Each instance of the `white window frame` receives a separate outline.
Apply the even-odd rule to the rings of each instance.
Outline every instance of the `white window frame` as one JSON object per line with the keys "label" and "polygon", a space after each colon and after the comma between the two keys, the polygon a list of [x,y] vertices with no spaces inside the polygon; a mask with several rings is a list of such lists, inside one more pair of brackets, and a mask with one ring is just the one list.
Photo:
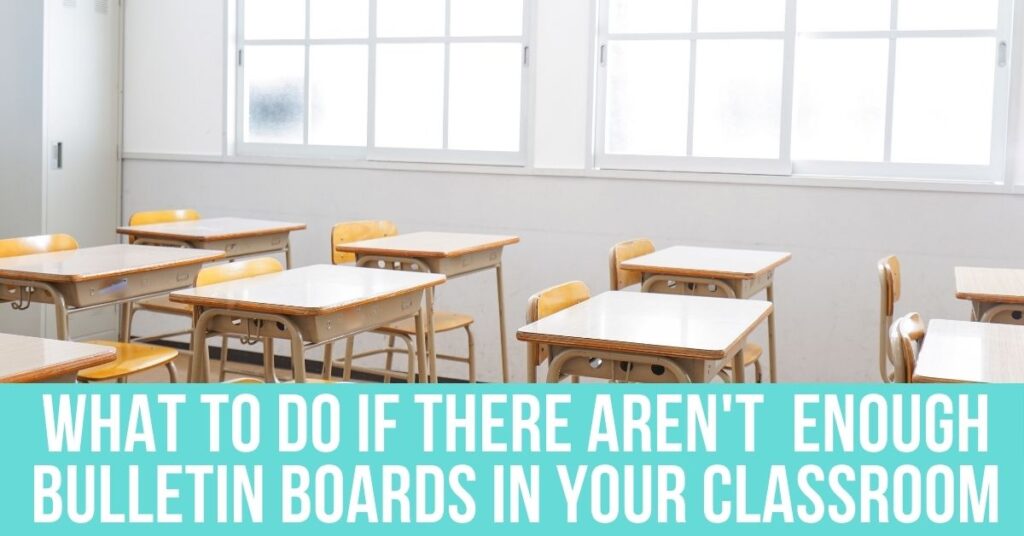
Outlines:
{"label": "white window frame", "polygon": [[[692,154],[693,134],[693,93],[695,85],[696,52],[695,39],[777,37],[781,32],[618,34],[610,35],[608,29],[610,0],[598,0],[594,60],[596,71],[593,116],[592,161],[595,168],[604,170],[688,172],[823,178],[834,177],[887,180],[934,180],[986,184],[1005,184],[1008,164],[1009,120],[1012,98],[1012,75],[1015,53],[1013,42],[1015,0],[1000,0],[998,28],[994,30],[896,30],[898,0],[892,0],[891,30],[871,31],[796,32],[796,0],[787,0],[780,161],[770,160],[609,154],[605,152],[607,71],[605,59],[609,40],[656,40],[673,39],[690,41],[690,107],[688,115],[688,153]],[[995,37],[999,51],[999,64],[995,66],[991,159],[989,165],[920,164],[889,162],[858,162],[793,160],[791,146],[793,125],[794,69],[798,38],[887,38],[890,42],[887,88],[885,154],[887,161],[891,153],[892,113],[894,95],[895,55],[897,39],[917,37],[980,37]],[[698,0],[694,0],[691,17],[696,26]]]}
{"label": "white window frame", "polygon": [[[889,39],[884,142],[884,162],[867,162],[800,160],[794,160],[794,174],[801,175],[869,177],[886,178],[919,178],[991,183],[1003,183],[1006,173],[1012,63],[1012,40],[1014,0],[999,0],[998,27],[994,30],[901,30],[897,29],[899,0],[891,0],[890,30],[871,31],[799,32],[797,38],[812,39]],[[891,162],[895,88],[897,40],[928,37],[987,37],[996,39],[998,58],[994,58],[994,88],[990,160],[989,165],[924,164]]]}
{"label": "white window frame", "polygon": [[[451,0],[445,0],[445,37],[402,37],[386,38],[377,36],[377,0],[369,0],[369,29],[367,38],[310,39],[310,0],[305,0],[305,39],[245,40],[245,0],[238,0],[236,17],[237,31],[235,67],[235,153],[244,156],[291,157],[364,161],[492,165],[503,166],[525,166],[528,160],[530,135],[528,118],[532,112],[531,89],[534,85],[533,36],[534,0],[523,0],[523,27],[521,36],[450,37],[451,15]],[[447,149],[448,141],[450,66],[450,47],[451,43],[519,43],[522,48],[522,69],[520,101],[519,151],[484,151]],[[444,78],[443,149],[387,148],[375,147],[376,69],[376,45],[391,43],[442,43],[445,47]],[[366,45],[368,49],[367,146],[309,145],[309,83],[310,47],[314,45]],[[245,105],[245,47],[261,45],[298,45],[304,47],[305,61],[304,79],[303,143],[299,144],[245,142],[245,124],[247,112]]]}
{"label": "white window frame", "polygon": [[[599,0],[596,61],[597,69],[595,110],[594,164],[597,169],[703,172],[766,175],[789,175],[793,172],[790,158],[795,37],[795,0],[786,0],[785,28],[781,31],[697,32],[698,0],[691,4],[691,31],[675,33],[652,33],[610,34],[608,25],[610,0]],[[780,136],[779,159],[744,158],[726,158],[693,156],[697,54],[698,41],[715,39],[777,39],[783,42],[783,69],[780,111]],[[606,152],[607,84],[608,80],[607,53],[609,41],[648,41],[653,40],[690,41],[687,134],[687,156],[663,156],[610,154]]]}

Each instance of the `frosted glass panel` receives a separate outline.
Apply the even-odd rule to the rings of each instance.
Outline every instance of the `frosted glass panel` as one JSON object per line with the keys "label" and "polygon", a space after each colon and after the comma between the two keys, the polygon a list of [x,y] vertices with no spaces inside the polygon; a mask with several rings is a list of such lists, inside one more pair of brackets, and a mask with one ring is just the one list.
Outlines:
{"label": "frosted glass panel", "polygon": [[889,30],[891,25],[891,0],[797,0],[797,30],[803,32],[832,31],[878,31]]}
{"label": "frosted glass panel", "polygon": [[894,108],[892,158],[897,162],[988,165],[990,161],[991,133],[993,107],[995,39],[987,38],[918,38],[900,40],[897,44],[897,67]]}
{"label": "frosted glass panel", "polygon": [[686,32],[691,31],[692,8],[692,0],[610,0],[608,23],[610,33],[637,33]]}
{"label": "frosted glass panel", "polygon": [[449,149],[501,151],[518,151],[520,147],[520,113],[522,65],[520,44],[492,43],[488,44],[452,44],[450,50],[449,133]]}
{"label": "frosted glass panel", "polygon": [[266,143],[302,143],[304,122],[304,48],[300,46],[250,46],[246,48],[245,89],[247,115],[245,140],[249,142]]}
{"label": "frosted glass panel", "polygon": [[522,34],[523,26],[523,0],[451,0],[451,36],[517,36]]}
{"label": "frosted glass panel", "polygon": [[624,154],[686,156],[687,142],[690,45],[688,41],[627,41],[610,43],[608,48],[606,110],[606,152],[610,154]]}
{"label": "frosted glass panel", "polygon": [[698,30],[704,32],[755,31],[784,31],[785,25],[786,0],[700,0],[698,4]]}
{"label": "frosted glass panel", "polygon": [[363,38],[368,37],[369,17],[369,0],[310,0],[310,38],[317,39]]}
{"label": "frosted glass panel", "polygon": [[382,44],[377,46],[376,119],[376,145],[382,147],[425,148],[439,149],[443,145],[444,65],[444,44]]}
{"label": "frosted glass panel", "polygon": [[364,45],[315,45],[310,48],[310,120],[309,143],[315,145],[366,146],[368,94],[368,47]]}
{"label": "frosted glass panel", "polygon": [[260,39],[305,39],[305,0],[245,0],[244,9],[244,37],[249,40]]}
{"label": "frosted glass panel", "polygon": [[698,42],[694,114],[693,155],[706,157],[779,158],[781,104],[782,100],[783,44],[780,40],[704,40]]}
{"label": "frosted glass panel", "polygon": [[999,0],[900,0],[898,8],[898,24],[900,29],[905,30],[979,29],[993,29],[997,28]]}
{"label": "frosted glass panel", "polygon": [[445,8],[445,0],[377,0],[377,32],[379,37],[430,37],[443,36],[445,32],[446,19]]}
{"label": "frosted glass panel", "polygon": [[862,161],[880,162],[884,160],[885,138],[885,122],[888,69],[888,39],[803,39],[797,46],[793,153],[794,159],[811,160]]}

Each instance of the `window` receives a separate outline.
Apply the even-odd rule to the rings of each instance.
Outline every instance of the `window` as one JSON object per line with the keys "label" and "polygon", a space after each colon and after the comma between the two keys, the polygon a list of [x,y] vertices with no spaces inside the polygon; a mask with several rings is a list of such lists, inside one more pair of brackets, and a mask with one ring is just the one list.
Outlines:
{"label": "window", "polygon": [[596,164],[606,168],[892,177],[1001,181],[1004,167],[1009,94],[1008,44],[1013,1],[1005,0],[602,0]]}
{"label": "window", "polygon": [[335,156],[370,159],[518,165],[524,164],[524,125],[529,52],[526,28],[528,0],[243,0],[239,14],[239,93],[238,134],[240,153]]}

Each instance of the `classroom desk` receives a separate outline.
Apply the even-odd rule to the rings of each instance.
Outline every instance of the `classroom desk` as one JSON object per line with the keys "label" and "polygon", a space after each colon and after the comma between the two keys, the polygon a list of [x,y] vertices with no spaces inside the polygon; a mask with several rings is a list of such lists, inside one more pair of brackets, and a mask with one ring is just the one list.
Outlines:
{"label": "classroom desk", "polygon": [[[548,346],[550,359],[548,382],[555,382],[564,375],[606,378],[612,380],[647,382],[686,381],[708,383],[731,361],[737,383],[744,380],[742,352],[749,334],[768,317],[773,308],[771,303],[754,300],[738,300],[665,294],[612,291],[604,293],[519,329],[517,336],[519,340]],[[594,358],[632,362],[633,368],[603,361],[595,368]]]}
{"label": "classroom desk", "polygon": [[1004,315],[1009,321],[1005,323],[1024,323],[1024,270],[1015,269],[982,268],[974,267],[955,267],[956,288],[956,298],[972,301],[972,321],[992,322],[997,315]]}
{"label": "classroom desk", "polygon": [[62,381],[73,381],[78,371],[115,361],[117,351],[109,347],[4,334],[0,334],[0,383],[28,383]]}
{"label": "classroom desk", "polygon": [[135,244],[181,247],[222,251],[226,253],[226,258],[232,259],[260,254],[281,252],[285,255],[286,265],[290,270],[292,263],[290,241],[290,233],[307,229],[305,224],[225,217],[137,226],[126,226],[117,228],[117,234],[129,236]]}
{"label": "classroom desk", "polygon": [[914,372],[913,381],[917,383],[1024,383],[1024,327],[1020,326],[944,320],[932,320],[929,325]]}
{"label": "classroom desk", "polygon": [[[356,264],[361,267],[388,266],[399,266],[405,270],[442,274],[451,279],[492,269],[496,272],[498,313],[501,353],[502,378],[505,383],[509,382],[509,370],[502,269],[502,255],[504,247],[518,243],[520,239],[514,236],[435,232],[419,232],[384,238],[336,245],[336,251],[354,253],[357,258]],[[428,302],[433,309],[434,293],[432,289],[427,296]],[[428,318],[428,331],[433,332],[433,319],[431,314]],[[432,368],[437,361],[432,347],[430,360]],[[430,369],[430,375],[436,381],[437,372],[435,367]]]}
{"label": "classroom desk", "polygon": [[407,318],[416,318],[419,372],[422,379],[427,357],[426,331],[422,317],[433,313],[423,302],[425,291],[446,281],[444,275],[392,271],[339,266],[316,265],[277,273],[175,292],[171,294],[171,301],[194,306],[196,322],[189,378],[191,382],[208,382],[211,374],[205,339],[214,334],[241,336],[243,341],[267,338],[290,340],[295,382],[305,383],[305,352],[362,332],[370,331]]}
{"label": "classroom desk", "polygon": [[[774,273],[776,268],[789,261],[793,255],[787,252],[779,252],[676,246],[632,259],[621,264],[621,269],[641,272],[643,276],[643,291],[648,292],[659,292],[701,295],[702,293],[740,299],[750,299],[764,290],[768,302],[774,303]],[[770,378],[771,383],[777,383],[777,367],[775,313],[774,308],[768,319]]]}
{"label": "classroom desk", "polygon": [[[26,310],[34,303],[54,304],[56,311],[57,338],[64,340],[69,338],[68,321],[71,314],[107,306],[129,304],[136,301],[156,297],[171,291],[192,286],[203,264],[224,257],[224,252],[201,250],[118,244],[65,251],[4,258],[0,259],[0,302],[9,302],[17,310]],[[121,307],[121,340],[128,335],[124,328],[129,307]]]}

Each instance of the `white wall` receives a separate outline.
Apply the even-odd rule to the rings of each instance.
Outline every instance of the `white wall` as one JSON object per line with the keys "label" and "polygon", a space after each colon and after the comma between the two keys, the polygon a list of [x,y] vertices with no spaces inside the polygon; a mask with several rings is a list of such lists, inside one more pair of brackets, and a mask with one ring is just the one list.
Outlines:
{"label": "white wall", "polygon": [[[780,378],[787,381],[874,381],[877,376],[878,287],[875,261],[893,252],[903,256],[906,280],[901,311],[917,310],[930,318],[967,318],[969,306],[954,299],[953,267],[957,265],[1024,266],[1024,257],[1014,239],[1024,233],[1024,197],[1008,194],[893,190],[584,177],[584,172],[461,172],[445,167],[394,166],[388,170],[273,163],[246,163],[230,158],[164,159],[138,156],[124,162],[124,211],[193,206],[208,216],[232,214],[308,222],[309,230],[295,237],[296,261],[300,264],[329,262],[328,231],[333,222],[351,219],[391,218],[404,230],[450,230],[513,233],[524,240],[506,252],[510,329],[521,325],[529,294],[564,280],[583,279],[597,292],[607,287],[607,250],[616,241],[648,235],[661,246],[685,244],[792,251],[794,260],[777,272]],[[536,109],[534,160],[537,167],[580,169],[585,163],[589,76],[589,0],[541,0],[538,12]],[[448,283],[438,296],[442,307],[476,315],[482,378],[499,379],[492,279],[476,276]],[[159,59],[166,74],[206,56],[219,56],[223,51],[188,48],[179,56],[160,50],[159,39],[141,39],[128,28],[128,48],[138,47],[125,66],[129,80],[150,68],[137,64]],[[185,133],[204,140],[207,129],[221,127],[222,110],[204,115],[187,113],[164,130],[176,132],[174,139],[147,141],[146,153],[180,153]],[[201,78],[166,77],[205,99],[223,93],[220,72]],[[160,104],[142,94],[130,99],[126,116],[142,117]],[[516,376],[522,379],[524,346],[513,342]],[[194,151],[198,156],[221,150],[210,138]],[[129,11],[159,3],[154,0],[128,0]],[[220,18],[222,6],[214,5],[200,16]],[[199,9],[200,1],[190,0],[187,9]],[[159,31],[173,35],[178,29],[166,27]],[[225,26],[208,21],[208,29]]]}

